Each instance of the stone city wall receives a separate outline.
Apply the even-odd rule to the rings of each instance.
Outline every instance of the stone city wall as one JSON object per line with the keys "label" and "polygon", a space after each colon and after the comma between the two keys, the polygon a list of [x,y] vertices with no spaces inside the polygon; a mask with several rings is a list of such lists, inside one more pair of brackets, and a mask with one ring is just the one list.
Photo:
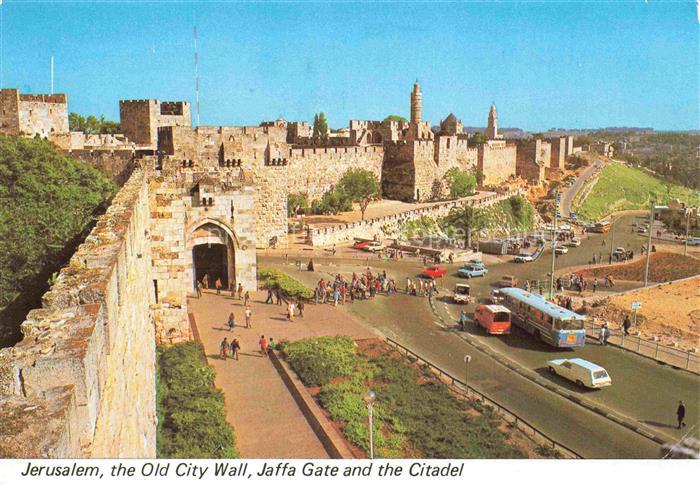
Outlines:
{"label": "stone city wall", "polygon": [[483,185],[498,185],[506,181],[516,173],[516,158],[517,146],[509,144],[492,144],[488,142],[479,146],[479,159],[477,168],[483,173],[484,178]]}
{"label": "stone city wall", "polygon": [[42,308],[31,311],[22,325],[23,340],[13,347],[0,350],[0,457],[48,458],[117,457],[154,458],[156,451],[155,377],[155,335],[148,305],[153,296],[149,284],[150,257],[148,189],[141,171],[136,171],[114,198],[111,205],[59,275],[55,283],[44,296]]}
{"label": "stone city wall", "polygon": [[382,146],[356,146],[337,148],[333,147],[315,148],[290,148],[289,153],[289,173],[288,190],[289,194],[300,193],[306,193],[310,200],[320,199],[324,193],[337,183],[349,169],[362,169],[369,170],[377,176],[377,181],[381,180],[382,165],[384,158],[384,150]]}
{"label": "stone city wall", "polygon": [[42,95],[35,95],[19,94],[19,101],[20,132],[32,137],[38,134],[43,137],[46,137],[53,133],[65,133],[69,132],[68,114],[67,105],[67,96],[64,94]]}
{"label": "stone city wall", "polygon": [[515,190],[503,194],[489,193],[481,193],[477,196],[468,197],[452,201],[442,202],[428,207],[418,208],[397,214],[321,228],[309,228],[307,239],[313,246],[320,247],[346,243],[358,238],[383,240],[384,239],[393,239],[401,237],[401,228],[407,222],[419,219],[423,217],[434,219],[447,216],[452,208],[465,204],[469,204],[478,207],[485,207],[515,195],[521,195],[523,191]]}
{"label": "stone city wall", "polygon": [[516,142],[517,150],[516,175],[522,178],[531,184],[538,185],[545,181],[546,175],[546,170],[549,168],[551,159],[551,143],[537,139],[535,140],[520,140]]}
{"label": "stone city wall", "polygon": [[16,136],[20,135],[19,98],[19,91],[16,89],[0,89],[0,133],[5,135]]}

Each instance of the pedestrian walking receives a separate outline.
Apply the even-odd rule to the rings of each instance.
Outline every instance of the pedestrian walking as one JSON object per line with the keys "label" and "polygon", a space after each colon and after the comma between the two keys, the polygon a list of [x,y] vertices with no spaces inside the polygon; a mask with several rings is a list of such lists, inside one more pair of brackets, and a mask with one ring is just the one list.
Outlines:
{"label": "pedestrian walking", "polygon": [[209,275],[207,274],[205,274],[202,280],[204,288],[207,289],[209,289]]}
{"label": "pedestrian walking", "polygon": [[196,290],[197,298],[201,298],[202,294],[202,283],[199,281],[197,281],[196,284]]}
{"label": "pedestrian walking", "polygon": [[235,360],[239,360],[240,343],[239,343],[238,339],[234,338],[230,345],[230,351],[231,355]]}
{"label": "pedestrian walking", "polygon": [[244,290],[243,287],[242,283],[239,283],[238,286],[238,299],[240,300],[242,299]]}
{"label": "pedestrian walking", "polygon": [[282,305],[282,297],[281,290],[279,289],[275,289],[275,293],[276,303],[278,305]]}
{"label": "pedestrian walking", "polygon": [[226,337],[225,336],[220,345],[220,352],[219,356],[225,360],[227,357],[229,348],[229,344]]}
{"label": "pedestrian walking", "polygon": [[299,299],[297,304],[298,312],[299,310],[298,316],[301,318],[303,318],[304,303],[303,299]]}
{"label": "pedestrian walking", "polygon": [[628,315],[625,315],[625,317],[623,323],[623,327],[625,336],[629,336],[630,335],[629,330],[631,326],[631,321]]}
{"label": "pedestrian walking", "polygon": [[596,277],[592,285],[592,289],[593,293],[595,293],[597,289],[598,283],[598,281]]}
{"label": "pedestrian walking", "polygon": [[287,317],[288,321],[293,321],[294,313],[294,306],[291,300],[290,300],[287,305]]}
{"label": "pedestrian walking", "polygon": [[266,340],[264,335],[261,335],[261,337],[259,341],[260,351],[262,357],[266,357],[267,355],[268,345],[267,340]]}
{"label": "pedestrian walking", "polygon": [[460,328],[463,332],[466,328],[467,321],[467,316],[466,311],[462,310],[460,316],[459,322]]}
{"label": "pedestrian walking", "polygon": [[246,290],[244,296],[244,306],[248,307],[249,305],[250,307],[250,301],[251,299],[250,294],[248,290]]}
{"label": "pedestrian walking", "polygon": [[685,421],[684,423],[685,413],[685,407],[683,401],[679,401],[679,402],[676,413],[678,422],[678,429],[682,429],[681,428],[686,426]]}
{"label": "pedestrian walking", "polygon": [[217,278],[215,282],[215,286],[217,295],[220,295],[221,293],[222,283],[220,278]]}
{"label": "pedestrian walking", "polygon": [[251,320],[252,316],[252,310],[249,306],[245,311],[246,328],[252,328]]}
{"label": "pedestrian walking", "polygon": [[229,331],[230,331],[234,330],[235,326],[235,317],[233,312],[231,312],[228,318],[227,327],[228,325]]}
{"label": "pedestrian walking", "polygon": [[604,323],[601,328],[600,331],[599,339],[600,345],[607,345],[607,341],[609,336],[609,332],[610,332],[608,328],[607,323]]}
{"label": "pedestrian walking", "polygon": [[274,342],[274,340],[271,336],[269,342],[267,346],[268,350],[268,354],[270,350],[275,350],[277,346],[276,342]]}
{"label": "pedestrian walking", "polygon": [[273,293],[272,288],[268,287],[267,290],[267,297],[265,303],[268,304],[272,304],[273,302]]}

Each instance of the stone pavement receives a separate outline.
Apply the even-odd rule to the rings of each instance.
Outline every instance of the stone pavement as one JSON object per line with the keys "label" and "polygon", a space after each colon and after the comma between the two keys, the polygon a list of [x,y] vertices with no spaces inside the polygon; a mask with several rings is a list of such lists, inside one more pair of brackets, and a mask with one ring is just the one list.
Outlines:
{"label": "stone pavement", "polygon": [[[303,318],[295,317],[293,322],[286,321],[286,306],[264,304],[266,292],[258,292],[253,295],[252,329],[246,329],[242,301],[232,299],[229,294],[220,296],[205,292],[201,299],[189,299],[189,310],[195,317],[198,332],[205,349],[208,361],[216,371],[216,386],[224,391],[227,420],[235,429],[238,450],[243,458],[330,458],[296,404],[270,360],[261,356],[258,343],[261,335],[279,341],[283,339],[294,340],[321,335],[347,335],[358,339],[379,336],[342,308],[334,308],[330,305],[306,305]],[[220,343],[226,336],[229,342],[235,337],[241,344],[240,361],[219,358]],[[236,317],[237,327],[229,332],[226,322],[231,310]]]}

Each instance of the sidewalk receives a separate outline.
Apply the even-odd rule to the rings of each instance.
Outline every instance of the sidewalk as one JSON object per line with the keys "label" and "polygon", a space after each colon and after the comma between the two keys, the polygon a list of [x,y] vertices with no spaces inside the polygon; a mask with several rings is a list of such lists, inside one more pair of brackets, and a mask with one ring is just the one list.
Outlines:
{"label": "sidewalk", "polygon": [[[194,314],[199,335],[204,346],[208,361],[216,371],[216,386],[224,392],[227,418],[235,430],[238,450],[243,458],[330,458],[296,404],[281,378],[269,360],[260,355],[258,343],[261,334],[278,342],[283,339],[294,340],[321,335],[348,335],[355,338],[375,337],[374,333],[346,312],[328,305],[306,305],[303,319],[296,317],[293,322],[286,321],[286,306],[271,305],[263,303],[267,293],[258,292],[253,295],[252,329],[246,329],[242,301],[231,299],[230,294],[217,296],[213,293],[205,293],[201,299],[193,298],[188,300],[190,314]],[[240,361],[219,359],[220,343],[226,336],[229,342],[235,337],[241,344]],[[231,310],[236,317],[237,327],[229,332],[226,322]]]}

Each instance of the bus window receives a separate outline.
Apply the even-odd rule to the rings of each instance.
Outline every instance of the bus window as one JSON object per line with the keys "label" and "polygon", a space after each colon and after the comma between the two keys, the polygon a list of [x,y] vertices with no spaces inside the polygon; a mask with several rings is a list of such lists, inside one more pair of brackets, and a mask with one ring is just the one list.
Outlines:
{"label": "bus window", "polygon": [[509,322],[510,320],[510,314],[506,312],[496,312],[494,315],[494,322]]}
{"label": "bus window", "polygon": [[558,330],[578,330],[584,328],[584,322],[581,320],[577,320],[556,320],[555,323],[554,328]]}

